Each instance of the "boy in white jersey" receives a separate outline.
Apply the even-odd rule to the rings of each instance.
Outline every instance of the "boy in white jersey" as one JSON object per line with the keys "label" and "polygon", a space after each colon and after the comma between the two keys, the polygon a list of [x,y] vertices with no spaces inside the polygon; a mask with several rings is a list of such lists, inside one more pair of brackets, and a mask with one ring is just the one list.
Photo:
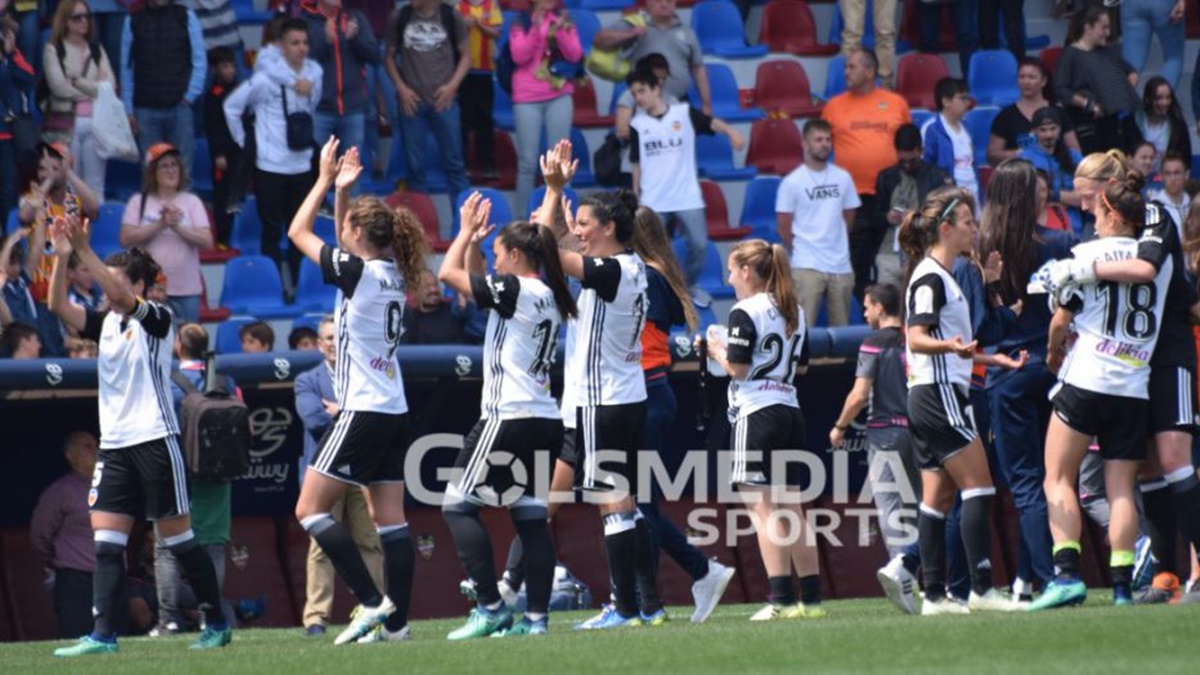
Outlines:
{"label": "boy in white jersey", "polygon": [[[478,607],[472,611],[465,625],[447,635],[452,640],[502,635],[545,635],[556,556],[547,522],[547,505],[516,482],[515,472],[546,464],[535,460],[535,453],[558,454],[563,434],[562,420],[550,390],[550,377],[561,321],[577,313],[560,265],[556,238],[549,227],[518,221],[506,226],[493,241],[496,275],[482,276],[483,256],[478,246],[492,232],[486,225],[492,204],[476,192],[460,208],[462,228],[443,260],[439,278],[460,293],[470,294],[481,309],[491,309],[484,346],[484,378],[480,420],[469,434],[454,466],[464,472],[448,486],[442,512],[452,533],[465,571],[475,583]],[[528,604],[524,618],[514,624],[512,610],[505,605],[498,587],[490,538],[479,516],[480,506],[507,506],[522,546]]]}
{"label": "boy in white jersey", "polygon": [[[805,421],[798,402],[794,379],[808,369],[807,323],[791,282],[788,252],[781,246],[754,239],[735,245],[728,259],[729,281],[739,300],[730,313],[727,339],[710,339],[709,356],[730,375],[728,415],[732,425],[733,468],[730,479],[754,513],[760,552],[768,576],[769,603],[750,618],[754,621],[794,618],[820,618],[826,616],[821,604],[816,538],[798,528],[778,527],[773,531],[763,531],[769,525],[781,522],[804,523],[805,517],[798,499],[778,499],[787,488],[798,488],[795,477],[774,474],[776,452],[801,451],[807,446]],[[799,602],[792,581],[793,569],[800,580]],[[781,511],[792,511],[794,518],[778,519]]]}
{"label": "boy in white jersey", "polygon": [[[1049,340],[1048,366],[1058,372],[1060,382],[1052,392],[1054,411],[1046,437],[1046,490],[1057,577],[1029,608],[1035,610],[1083,603],[1087,592],[1080,575],[1080,516],[1075,488],[1078,471],[1092,438],[1097,438],[1105,465],[1105,490],[1110,506],[1109,535],[1115,605],[1133,605],[1131,587],[1138,522],[1135,488],[1139,469],[1146,456],[1145,433],[1149,425],[1151,358],[1157,343],[1174,262],[1167,257],[1152,284],[1106,282],[1067,289],[1056,296],[1061,303],[1052,319]],[[1140,193],[1141,176],[1135,173],[1100,190],[1094,209],[1097,239],[1074,247],[1074,258],[1082,264],[1136,259],[1139,243],[1134,237],[1145,224],[1146,205]],[[1072,323],[1078,336],[1068,354],[1067,339]]]}
{"label": "boy in white jersey", "polygon": [[[166,306],[140,297],[159,272],[159,266],[140,249],[114,254],[103,264],[90,246],[87,226],[74,219],[55,223],[51,230],[55,258],[48,305],[66,326],[97,343],[101,444],[88,499],[97,555],[93,586],[95,630],[74,645],[54,651],[60,657],[115,653],[118,648],[111,620],[116,605],[123,592],[127,538],[136,518],[144,517],[154,522],[157,537],[181,564],[195,590],[205,617],[205,629],[191,648],[208,649],[229,645],[232,633],[222,611],[218,581],[212,561],[196,541],[191,528],[186,467],[178,442],[179,429],[169,388],[173,340],[171,312]],[[67,267],[73,249],[108,297],[110,310],[96,313],[67,300]]]}
{"label": "boy in white jersey", "polygon": [[[319,545],[362,605],[348,627],[335,639],[335,644],[409,639],[407,616],[410,600],[415,552],[404,514],[404,461],[408,445],[407,405],[396,350],[400,340],[406,297],[406,280],[416,279],[424,267],[425,239],[419,223],[410,214],[392,209],[376,198],[365,197],[349,202],[349,191],[362,172],[357,148],[350,148],[339,162],[335,137],[322,148],[319,178],[290,225],[289,238],[300,253],[320,265],[325,283],[336,286],[335,330],[338,347],[333,383],[339,411],[306,471],[295,513],[302,526]],[[376,586],[348,530],[331,517],[330,510],[350,486],[364,488],[384,553],[386,595]],[[327,245],[313,231],[317,212],[331,185],[335,185],[335,214],[338,248]]]}

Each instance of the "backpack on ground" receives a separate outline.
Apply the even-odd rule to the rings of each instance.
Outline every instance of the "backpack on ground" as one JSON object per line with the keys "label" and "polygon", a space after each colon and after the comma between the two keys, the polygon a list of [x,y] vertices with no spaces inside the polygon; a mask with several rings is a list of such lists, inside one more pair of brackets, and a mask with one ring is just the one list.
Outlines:
{"label": "backpack on ground", "polygon": [[185,395],[180,407],[181,444],[190,475],[201,478],[230,480],[242,476],[249,468],[249,452],[252,440],[247,406],[228,390],[225,376],[216,375],[210,358],[206,368],[206,379],[203,390],[198,389],[182,372],[177,371],[172,374],[172,380],[183,390]]}

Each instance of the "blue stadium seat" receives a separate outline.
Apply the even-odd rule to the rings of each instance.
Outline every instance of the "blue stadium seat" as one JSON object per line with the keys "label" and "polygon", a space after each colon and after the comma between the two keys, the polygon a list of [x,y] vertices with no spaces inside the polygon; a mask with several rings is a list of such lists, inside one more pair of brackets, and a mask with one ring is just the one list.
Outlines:
{"label": "blue stadium seat", "polygon": [[845,71],[845,56],[839,55],[829,60],[827,66],[827,74],[824,92],[824,99],[827,101],[846,90]]}
{"label": "blue stadium seat", "polygon": [[314,225],[314,233],[318,236],[327,244],[333,246],[337,246],[337,239],[336,226],[333,218],[326,216],[318,216]]}
{"label": "blue stadium seat", "polygon": [[615,115],[617,107],[617,103],[621,96],[627,89],[627,85],[623,82],[618,82],[613,85],[608,115]]}
{"label": "blue stadium seat", "polygon": [[255,7],[254,0],[232,0],[231,4],[239,23],[254,24],[264,24],[269,22],[273,16],[273,13],[269,11],[258,11]]}
{"label": "blue stadium seat", "polygon": [[[541,206],[547,188],[543,185],[535,188],[531,194],[527,207],[526,213],[520,215],[522,218],[526,218]],[[579,203],[579,197],[576,191],[569,186],[564,189],[564,194],[570,201],[573,207],[577,207]]]}
{"label": "blue stadium seat", "polygon": [[226,265],[223,287],[220,298],[221,306],[228,308],[235,314],[250,314],[263,319],[290,318],[300,313],[299,308],[285,304],[279,271],[274,261],[261,255],[243,255],[229,261]]}
{"label": "blue stadium seat", "polygon": [[210,196],[214,188],[212,172],[212,161],[207,139],[202,137],[197,137],[194,142],[193,164],[189,169],[193,192]]}
{"label": "blue stadium seat", "polygon": [[969,61],[967,81],[970,93],[980,105],[1004,106],[1014,103],[1020,96],[1017,81],[1018,63],[1012,53],[1006,50],[986,50],[973,53]]}
{"label": "blue stadium seat", "polygon": [[621,10],[634,4],[634,0],[578,0],[574,5],[580,8],[598,11]]}
{"label": "blue stadium seat", "polygon": [[740,12],[734,4],[728,0],[704,0],[692,8],[691,24],[704,53],[726,58],[758,58],[766,55],[769,49],[766,45],[746,45],[745,30]]}
{"label": "blue stadium seat", "polygon": [[585,55],[590,53],[595,36],[602,28],[600,21],[595,12],[590,9],[579,8],[581,9],[573,9],[569,11],[569,17],[575,24],[583,51]]}
{"label": "blue stadium seat", "polygon": [[449,191],[449,185],[448,178],[441,160],[441,154],[434,134],[430,133],[425,138],[425,157],[424,155],[426,191],[431,194],[438,193],[445,193]]}
{"label": "blue stadium seat", "polygon": [[[715,243],[709,242],[706,249],[705,265],[695,285],[715,299],[726,299],[734,297],[734,291],[732,287],[725,283],[725,264],[720,255]],[[678,261],[682,268],[687,258],[687,254],[685,241],[681,236],[672,240],[672,247]]]}
{"label": "blue stadium seat", "polygon": [[293,320],[291,327],[293,331],[300,328],[308,328],[319,332],[319,326],[327,313],[321,312],[307,312]]}
{"label": "blue stadium seat", "polygon": [[933,119],[937,116],[937,113],[928,110],[920,109],[914,109],[910,111],[912,123],[914,125],[919,129],[920,129],[929,121]]}
{"label": "blue stadium seat", "polygon": [[112,159],[106,163],[105,198],[114,201],[126,202],[135,193],[140,192],[142,184],[142,171],[140,165],[136,163]]}
{"label": "blue stadium seat", "polygon": [[749,166],[742,168],[735,168],[733,150],[728,138],[722,134],[696,136],[696,162],[701,177],[719,181],[744,180],[749,180],[757,176],[757,169]]}
{"label": "blue stadium seat", "polygon": [[261,252],[262,224],[258,213],[255,196],[249,196],[243,201],[240,212],[234,217],[231,229],[229,245],[237,249],[244,255],[259,255]]}
{"label": "blue stadium seat", "polygon": [[121,203],[107,202],[100,205],[97,220],[92,226],[91,244],[98,257],[102,260],[111,254],[122,250],[119,237],[122,220],[126,204]]}
{"label": "blue stadium seat", "polygon": [[241,344],[238,332],[245,325],[255,323],[259,320],[253,316],[237,315],[229,318],[218,325],[215,340],[215,349],[218,354],[236,354],[241,353]]}
{"label": "blue stadium seat", "polygon": [[513,104],[510,96],[500,87],[499,82],[494,79],[493,84],[494,95],[493,108],[493,112],[494,122],[497,128],[512,131],[515,129],[515,125],[513,108]]}
{"label": "blue stadium seat", "polygon": [[489,225],[494,225],[499,229],[509,224],[513,219],[508,198],[501,192],[492,188],[480,187],[471,187],[457,196],[453,213],[453,234],[457,235],[460,227],[459,210],[471,193],[478,192],[485,198],[491,200],[491,209],[489,221]]}
{"label": "blue stadium seat", "polygon": [[759,176],[745,185],[743,208],[739,224],[751,228],[751,238],[761,238],[771,242],[778,242],[775,207],[776,197],[782,178],[771,176]]}
{"label": "blue stadium seat", "polygon": [[19,227],[19,208],[15,207],[8,212],[7,219],[6,219],[4,232],[6,235],[15,232]]}
{"label": "blue stadium seat", "polygon": [[[765,113],[757,108],[744,108],[741,104],[739,88],[735,77],[729,66],[717,63],[706,63],[705,68],[709,79],[713,116],[727,122],[753,121],[765,117]],[[693,81],[689,89],[689,100],[696,109],[701,107],[700,95]]]}
{"label": "blue stadium seat", "polygon": [[304,258],[301,263],[294,304],[299,309],[311,312],[333,312],[337,288],[324,283],[320,268],[308,258]]}
{"label": "blue stadium seat", "polygon": [[700,330],[704,330],[709,326],[719,322],[713,309],[711,303],[702,303],[693,297],[693,304],[700,318]]}
{"label": "blue stadium seat", "polygon": [[963,122],[971,137],[974,151],[976,168],[987,165],[986,151],[990,139],[991,125],[1000,112],[1000,108],[993,106],[979,106],[968,112]]}

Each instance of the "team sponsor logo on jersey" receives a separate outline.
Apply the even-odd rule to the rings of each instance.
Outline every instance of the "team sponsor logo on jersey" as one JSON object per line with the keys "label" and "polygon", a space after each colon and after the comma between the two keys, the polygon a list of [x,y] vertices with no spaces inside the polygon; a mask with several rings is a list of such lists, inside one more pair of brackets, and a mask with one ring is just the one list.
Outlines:
{"label": "team sponsor logo on jersey", "polygon": [[369,363],[370,368],[376,371],[384,373],[388,379],[395,379],[396,373],[396,367],[394,359],[382,356],[376,356]]}
{"label": "team sponsor logo on jersey", "polygon": [[47,383],[54,386],[61,384],[63,377],[63,371],[61,366],[55,363],[47,363],[45,366]]}
{"label": "team sponsor logo on jersey", "polygon": [[87,503],[89,508],[94,507],[98,499],[98,491],[96,488],[92,488],[89,490]]}
{"label": "team sponsor logo on jersey", "polygon": [[674,338],[675,352],[677,357],[681,358],[685,358],[689,356],[693,350],[693,346],[689,336],[683,335],[679,335]]}
{"label": "team sponsor logo on jersey", "polygon": [[729,330],[728,337],[728,346],[751,347],[750,342],[748,338],[742,334],[742,331],[740,327],[735,326]]}
{"label": "team sponsor logo on jersey", "polygon": [[1105,340],[1096,345],[1095,350],[1100,353],[1115,357],[1121,361],[1133,367],[1145,367],[1150,359],[1151,351],[1134,344],[1111,340]]}

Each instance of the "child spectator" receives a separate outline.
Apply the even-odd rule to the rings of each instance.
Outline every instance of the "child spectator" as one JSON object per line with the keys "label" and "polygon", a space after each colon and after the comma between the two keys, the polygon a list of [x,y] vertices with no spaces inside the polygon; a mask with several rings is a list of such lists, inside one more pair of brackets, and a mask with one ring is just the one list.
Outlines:
{"label": "child spectator", "polygon": [[96,286],[93,275],[86,266],[81,266],[77,253],[72,253],[68,262],[67,279],[70,285],[68,289],[68,299],[72,302],[93,311],[102,311],[105,304],[103,294]]}
{"label": "child spectator", "polygon": [[937,165],[951,175],[958,186],[969,190],[977,201],[981,198],[974,165],[974,150],[971,136],[962,122],[971,105],[971,100],[966,81],[954,78],[943,78],[935,85],[935,95],[939,115],[925,124],[922,129],[925,160]]}
{"label": "child spectator", "polygon": [[274,330],[265,322],[260,321],[243,326],[239,331],[239,338],[241,342],[243,353],[265,353],[273,350],[275,341]]}
{"label": "child spectator", "polygon": [[311,328],[305,326],[301,326],[292,330],[288,336],[288,341],[289,349],[294,351],[299,350],[315,350],[319,347],[317,343],[318,337],[317,332]]}
{"label": "child spectator", "polygon": [[217,207],[214,211],[218,232],[218,241],[224,244],[228,243],[232,225],[232,216],[226,207],[236,191],[240,199],[240,192],[231,184],[232,172],[241,160],[242,150],[233,140],[223,108],[225,99],[237,85],[237,71],[236,58],[233,50],[227,47],[219,47],[209,52],[209,67],[213,74],[213,83],[204,96],[205,131],[212,160],[213,199]]}
{"label": "child spectator", "polygon": [[11,359],[35,359],[40,357],[41,351],[41,345],[36,328],[30,324],[22,322],[14,322],[7,326],[3,332],[3,350]]}
{"label": "child spectator", "polygon": [[1160,203],[1172,217],[1179,232],[1181,241],[1186,241],[1183,229],[1190,206],[1190,198],[1185,188],[1189,178],[1189,158],[1174,151],[1167,151],[1161,163],[1161,169],[1162,189],[1149,191],[1149,199]]}
{"label": "child spectator", "polygon": [[458,0],[458,10],[468,31],[468,51],[470,58],[470,69],[459,88],[459,100],[461,111],[461,128],[465,146],[469,131],[474,133],[475,158],[482,170],[485,180],[491,181],[497,177],[494,145],[493,90],[493,63],[496,41],[500,36],[500,29],[503,19],[499,0]]}

